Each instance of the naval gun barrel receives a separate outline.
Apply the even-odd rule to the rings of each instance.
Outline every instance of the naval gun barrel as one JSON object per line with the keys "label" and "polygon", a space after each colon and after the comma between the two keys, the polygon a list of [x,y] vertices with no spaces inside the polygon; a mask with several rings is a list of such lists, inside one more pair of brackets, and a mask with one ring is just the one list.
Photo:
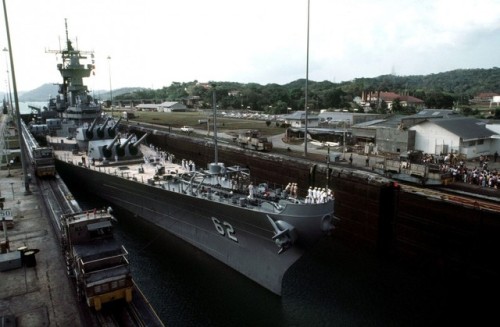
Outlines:
{"label": "naval gun barrel", "polygon": [[110,117],[107,117],[104,123],[97,128],[97,131],[96,131],[99,138],[103,138],[104,136],[104,134],[105,128],[110,119]]}
{"label": "naval gun barrel", "polygon": [[119,118],[113,127],[113,129],[116,129],[119,123],[121,122],[122,118],[123,117],[119,117]]}
{"label": "naval gun barrel", "polygon": [[139,151],[138,148],[141,143],[145,140],[148,135],[146,132],[140,139],[135,142],[131,144],[130,143],[129,149],[129,153],[133,156],[137,155]]}
{"label": "naval gun barrel", "polygon": [[113,140],[111,143],[104,147],[108,150],[112,150],[113,147],[115,143],[119,140],[120,136],[121,135],[117,135]]}
{"label": "naval gun barrel", "polygon": [[116,121],[114,125],[108,129],[108,134],[110,137],[114,137],[116,135],[116,131],[120,122],[122,118],[121,116],[118,120],[119,121]]}
{"label": "naval gun barrel", "polygon": [[132,144],[130,145],[134,147],[135,147],[139,146],[142,142],[143,141],[144,141],[149,134],[145,133],[147,134],[145,134],[138,140]]}
{"label": "naval gun barrel", "polygon": [[126,140],[126,141],[122,144],[118,146],[123,149],[129,144],[133,137],[134,139],[135,135],[136,134],[131,134]]}

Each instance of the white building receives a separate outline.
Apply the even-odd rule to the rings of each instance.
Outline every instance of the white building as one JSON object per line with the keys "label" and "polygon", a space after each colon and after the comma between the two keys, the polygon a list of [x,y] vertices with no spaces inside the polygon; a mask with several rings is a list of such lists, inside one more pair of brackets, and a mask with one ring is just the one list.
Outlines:
{"label": "white building", "polygon": [[151,111],[155,112],[158,111],[158,104],[139,104],[135,106],[135,109],[141,111]]}
{"label": "white building", "polygon": [[161,103],[158,107],[160,112],[162,111],[165,112],[184,111],[186,111],[187,107],[187,106],[179,102],[167,102],[169,101]]}
{"label": "white building", "polygon": [[178,102],[164,102],[160,104],[140,104],[135,106],[136,109],[142,111],[150,111],[167,112],[182,111],[186,111],[187,107],[187,106],[182,103]]}
{"label": "white building", "polygon": [[452,119],[444,119],[428,120],[408,128],[415,131],[415,150],[420,150],[425,153],[434,154],[454,153],[465,155],[468,159],[477,157],[481,155],[488,155],[492,154],[496,151],[498,134],[486,127],[486,123],[480,120],[472,118],[456,118]]}
{"label": "white building", "polygon": [[495,133],[496,134],[492,136],[492,142],[493,148],[492,152],[500,152],[500,124],[487,124],[486,127],[488,129]]}
{"label": "white building", "polygon": [[[294,114],[284,116],[285,123],[290,124],[291,128],[292,127],[298,128],[305,127],[305,111],[297,111],[293,113]],[[319,118],[317,115],[309,114],[307,116],[307,123],[308,127],[317,127],[319,122]]]}

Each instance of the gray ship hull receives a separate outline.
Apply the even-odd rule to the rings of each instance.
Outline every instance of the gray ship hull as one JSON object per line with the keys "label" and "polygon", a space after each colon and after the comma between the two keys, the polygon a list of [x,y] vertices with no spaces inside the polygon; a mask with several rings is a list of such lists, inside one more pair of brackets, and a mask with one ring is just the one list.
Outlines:
{"label": "gray ship hull", "polygon": [[[325,215],[333,215],[333,201],[312,206],[296,205],[289,204],[280,212],[271,209],[267,212],[247,208],[222,200],[215,201],[200,197],[187,195],[169,189],[143,183],[59,160],[56,160],[56,169],[63,179],[76,180],[81,187],[119,207],[127,210],[182,239],[231,267],[272,292],[281,295],[283,277],[286,271],[301,257],[305,250],[325,234],[321,228],[325,221]],[[276,233],[269,219],[284,221],[293,226],[299,231],[297,240],[291,247],[279,254],[273,237]]]}

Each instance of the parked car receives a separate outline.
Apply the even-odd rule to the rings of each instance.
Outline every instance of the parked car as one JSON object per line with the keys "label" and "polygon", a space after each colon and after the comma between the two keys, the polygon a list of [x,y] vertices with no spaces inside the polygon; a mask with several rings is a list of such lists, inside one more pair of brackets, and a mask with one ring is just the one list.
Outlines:
{"label": "parked car", "polygon": [[188,133],[189,133],[193,132],[193,128],[189,126],[182,126],[181,129],[181,131]]}

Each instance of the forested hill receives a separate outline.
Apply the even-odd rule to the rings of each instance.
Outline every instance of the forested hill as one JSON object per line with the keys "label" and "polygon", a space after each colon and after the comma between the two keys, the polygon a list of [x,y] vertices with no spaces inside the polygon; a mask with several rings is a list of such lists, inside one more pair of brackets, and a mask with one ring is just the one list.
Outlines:
{"label": "forested hill", "polygon": [[[332,108],[356,109],[356,104],[351,100],[365,92],[391,91],[403,95],[411,95],[423,100],[429,108],[450,108],[454,106],[469,106],[469,100],[479,93],[488,92],[494,92],[500,94],[500,68],[495,67],[490,69],[462,69],[442,73],[426,75],[404,76],[385,75],[373,78],[357,78],[351,81],[336,83],[328,81],[309,81],[308,96],[308,107],[313,110]],[[224,109],[249,109],[274,113],[285,113],[290,110],[300,110],[304,108],[305,98],[305,79],[300,79],[283,85],[275,84],[260,85],[256,83],[220,82],[199,83],[195,81],[191,82],[173,82],[170,86],[155,90],[145,89],[117,96],[116,99],[160,99],[164,101],[178,101],[191,97],[199,98],[198,105],[208,108],[212,106],[212,89],[208,86],[216,84],[216,95],[218,106]]]}
{"label": "forested hill", "polygon": [[[469,100],[480,93],[491,92],[500,94],[500,68],[495,67],[488,69],[461,69],[437,74],[406,76],[385,75],[373,78],[357,78],[351,81],[336,83],[328,81],[314,81],[312,76],[308,84],[308,107],[314,110],[328,108],[335,108],[356,109],[352,100],[364,92],[390,91],[403,95],[411,95],[425,101],[427,107],[440,108],[450,108],[457,105],[462,106],[469,106]],[[162,101],[180,101],[190,97],[198,99],[198,106],[209,108],[212,104],[212,90],[209,86],[215,84],[217,103],[222,109],[249,109],[274,113],[285,113],[290,110],[300,110],[304,108],[305,98],[305,79],[300,79],[283,85],[275,84],[262,85],[255,83],[244,83],[218,81],[206,83],[190,82],[174,82],[160,89],[130,88],[125,88],[113,90],[114,100],[127,99],[154,99]],[[21,101],[39,101],[46,100],[49,94],[54,96],[57,91],[56,85],[45,85],[37,89],[23,94]],[[91,92],[97,98],[104,100],[109,99],[109,91]]]}
{"label": "forested hill", "polygon": [[446,72],[428,75],[400,76],[386,75],[373,78],[359,78],[341,85],[348,90],[354,90],[358,91],[363,89],[401,92],[405,90],[411,93],[420,92],[443,92],[459,96],[473,96],[483,92],[491,92],[500,93],[500,68],[495,67],[488,69],[462,69]]}

